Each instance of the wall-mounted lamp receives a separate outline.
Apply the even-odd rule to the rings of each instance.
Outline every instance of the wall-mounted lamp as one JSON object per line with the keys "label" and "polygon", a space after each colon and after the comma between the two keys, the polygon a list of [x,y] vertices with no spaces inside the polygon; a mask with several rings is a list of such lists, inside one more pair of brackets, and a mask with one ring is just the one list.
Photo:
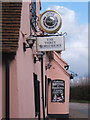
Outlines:
{"label": "wall-mounted lamp", "polygon": [[27,38],[26,37],[26,42],[23,43],[23,51],[25,52],[27,48],[31,48],[31,50],[35,41],[35,38],[30,36]]}
{"label": "wall-mounted lamp", "polygon": [[75,78],[74,77],[71,73],[70,78],[71,79]]}
{"label": "wall-mounted lamp", "polygon": [[49,62],[46,67],[45,65],[46,69],[46,70],[51,68],[52,66]]}
{"label": "wall-mounted lamp", "polygon": [[68,70],[69,69],[69,65],[64,66],[65,69]]}
{"label": "wall-mounted lamp", "polygon": [[36,61],[40,61],[45,53],[46,52],[37,52],[34,57],[34,63],[36,63]]}
{"label": "wall-mounted lamp", "polygon": [[78,76],[78,74],[71,71],[68,72],[71,72],[70,79],[74,79],[73,78]]}

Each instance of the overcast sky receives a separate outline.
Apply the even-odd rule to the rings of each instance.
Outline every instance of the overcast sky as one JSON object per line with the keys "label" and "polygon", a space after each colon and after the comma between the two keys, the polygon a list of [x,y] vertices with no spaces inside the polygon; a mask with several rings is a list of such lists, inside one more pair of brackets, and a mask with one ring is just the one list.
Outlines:
{"label": "overcast sky", "polygon": [[57,11],[61,14],[62,18],[62,27],[59,32],[63,32],[61,33],[67,32],[67,34],[65,42],[65,51],[62,52],[62,57],[70,66],[70,71],[74,71],[73,72],[78,74],[78,77],[85,76],[89,75],[88,74],[88,2],[42,2],[42,9],[41,13],[48,9],[52,9]]}

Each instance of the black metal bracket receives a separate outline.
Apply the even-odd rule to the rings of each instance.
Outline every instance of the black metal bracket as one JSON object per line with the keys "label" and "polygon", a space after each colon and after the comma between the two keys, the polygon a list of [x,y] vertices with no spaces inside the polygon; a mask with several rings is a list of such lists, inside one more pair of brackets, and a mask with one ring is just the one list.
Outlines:
{"label": "black metal bracket", "polygon": [[35,41],[35,38],[32,38],[32,36],[28,36],[30,37],[27,37],[25,42],[23,44],[23,51],[25,52],[27,48],[31,48],[31,50]]}
{"label": "black metal bracket", "polygon": [[[31,4],[29,4],[29,12],[30,12],[30,23],[32,27],[33,33],[35,37],[37,35],[38,32],[41,32],[41,31],[38,24],[39,24],[39,17],[36,15],[36,6],[35,5],[36,3],[35,2],[32,2]],[[32,32],[31,29],[30,32]],[[31,34],[32,34],[32,33]]]}
{"label": "black metal bracket", "polygon": [[69,70],[70,74],[71,72],[70,79],[74,79],[73,78],[78,76],[78,74],[73,72]]}
{"label": "black metal bracket", "polygon": [[36,63],[36,62],[41,60],[36,58],[38,57],[34,57],[34,63]]}
{"label": "black metal bracket", "polygon": [[69,69],[69,65],[64,66],[65,69],[68,70]]}
{"label": "black metal bracket", "polygon": [[34,63],[38,62],[36,61],[41,61],[41,60],[43,57],[45,53],[46,52],[37,52],[34,56]]}
{"label": "black metal bracket", "polygon": [[48,78],[48,84],[52,81],[51,78]]}
{"label": "black metal bracket", "polygon": [[36,34],[31,36],[35,37],[46,37],[59,36],[66,36],[68,34],[66,32],[62,33],[63,32],[59,33],[53,34],[48,34],[44,33],[39,35]]}
{"label": "black metal bracket", "polygon": [[[44,37],[57,36],[64,36],[68,34],[66,32],[62,33],[63,32],[59,33],[58,32],[55,34],[49,34],[45,32],[40,29],[39,24],[40,19],[39,18],[36,14],[36,8],[34,4],[34,2],[30,4],[29,5],[30,19],[30,23],[32,27],[32,31],[30,27],[30,34],[34,37]],[[32,32],[33,29],[33,34]],[[40,33],[41,33],[41,34],[40,35]]]}
{"label": "black metal bracket", "polygon": [[23,45],[23,51],[25,52],[27,48],[33,48],[24,42]]}

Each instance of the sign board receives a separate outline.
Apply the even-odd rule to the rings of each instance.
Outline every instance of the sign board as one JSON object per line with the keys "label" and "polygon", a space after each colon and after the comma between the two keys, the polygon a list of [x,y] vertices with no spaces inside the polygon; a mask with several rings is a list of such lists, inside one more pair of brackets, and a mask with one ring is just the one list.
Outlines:
{"label": "sign board", "polygon": [[41,14],[40,20],[40,24],[41,28],[44,32],[51,33],[55,33],[61,28],[62,22],[61,16],[57,11],[53,10],[49,10],[45,11],[45,12]]}
{"label": "sign board", "polygon": [[64,51],[65,49],[65,37],[63,36],[51,36],[49,37],[37,37],[37,51]]}
{"label": "sign board", "polygon": [[61,80],[52,80],[51,85],[51,102],[65,102],[65,81]]}

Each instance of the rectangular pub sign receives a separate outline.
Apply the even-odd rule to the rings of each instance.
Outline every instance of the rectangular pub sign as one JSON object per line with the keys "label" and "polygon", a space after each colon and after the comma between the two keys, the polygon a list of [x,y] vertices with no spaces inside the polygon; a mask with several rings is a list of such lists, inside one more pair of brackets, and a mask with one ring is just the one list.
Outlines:
{"label": "rectangular pub sign", "polygon": [[51,36],[49,37],[37,37],[37,51],[64,51],[65,49],[65,37],[63,36]]}

